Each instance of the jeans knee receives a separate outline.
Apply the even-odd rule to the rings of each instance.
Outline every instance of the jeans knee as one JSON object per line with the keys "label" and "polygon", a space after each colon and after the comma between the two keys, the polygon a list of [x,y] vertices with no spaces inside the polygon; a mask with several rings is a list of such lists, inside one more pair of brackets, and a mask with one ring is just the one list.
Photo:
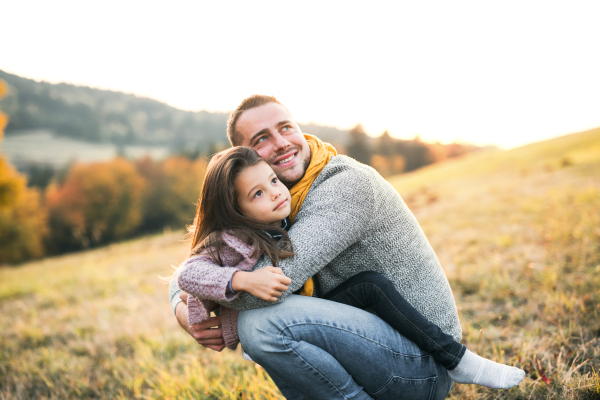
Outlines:
{"label": "jeans knee", "polygon": [[270,307],[267,309],[263,309],[244,311],[240,311],[238,319],[238,334],[244,351],[255,361],[260,363],[264,359],[263,355],[270,354],[284,350],[281,339],[281,325],[285,325],[274,308]]}
{"label": "jeans knee", "polygon": [[264,338],[263,333],[261,332],[260,320],[257,318],[252,316],[252,311],[240,311],[238,318],[238,333],[240,341],[243,347],[244,351],[254,358],[253,354],[257,349]]}

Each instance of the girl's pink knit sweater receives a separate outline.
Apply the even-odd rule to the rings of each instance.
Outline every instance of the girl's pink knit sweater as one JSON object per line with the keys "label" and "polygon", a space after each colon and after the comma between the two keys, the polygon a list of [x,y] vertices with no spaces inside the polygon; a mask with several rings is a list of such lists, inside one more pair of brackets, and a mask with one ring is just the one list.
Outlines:
{"label": "girl's pink knit sweater", "polygon": [[[208,255],[200,255],[192,257],[185,261],[178,276],[178,287],[191,295],[188,299],[188,323],[197,324],[209,318],[210,312],[216,305],[215,300],[230,301],[236,298],[238,294],[228,291],[228,285],[236,271],[251,271],[261,254],[251,257],[254,248],[230,234],[222,233],[224,244],[220,255],[224,266],[217,265]],[[237,329],[238,311],[222,306],[220,312],[224,340],[227,347],[234,350],[239,342],[239,338]]]}

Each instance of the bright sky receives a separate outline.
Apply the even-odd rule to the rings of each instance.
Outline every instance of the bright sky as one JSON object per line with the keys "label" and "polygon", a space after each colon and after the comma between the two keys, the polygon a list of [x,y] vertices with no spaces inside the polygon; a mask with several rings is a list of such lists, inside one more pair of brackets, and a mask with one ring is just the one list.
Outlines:
{"label": "bright sky", "polygon": [[0,9],[0,69],[29,78],[54,82],[65,82],[144,95],[186,110],[231,110],[247,95],[256,93],[273,94],[283,102],[300,122],[314,122],[348,128],[359,122],[375,137],[387,128],[394,137],[411,138],[417,133],[426,140],[460,141],[499,145],[506,148],[600,126],[600,2],[596,1],[389,1],[384,2],[312,1],[180,1],[162,2],[140,1],[22,1],[4,2]]}

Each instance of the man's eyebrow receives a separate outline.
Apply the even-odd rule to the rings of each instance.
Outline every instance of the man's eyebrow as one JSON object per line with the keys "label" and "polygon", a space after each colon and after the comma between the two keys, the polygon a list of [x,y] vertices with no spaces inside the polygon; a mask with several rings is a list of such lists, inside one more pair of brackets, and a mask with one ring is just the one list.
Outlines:
{"label": "man's eyebrow", "polygon": [[250,140],[250,144],[252,144],[255,139],[260,136],[264,134],[269,133],[269,129],[267,128],[265,128],[251,136]]}
{"label": "man's eyebrow", "polygon": [[289,120],[285,120],[283,121],[282,121],[276,124],[276,125],[278,128],[284,125],[291,124],[291,121]]}
{"label": "man's eyebrow", "polygon": [[[256,138],[260,137],[261,135],[269,133],[269,129],[267,128],[265,128],[251,136],[250,140],[250,144],[252,144]],[[291,124],[291,121],[289,120],[283,120],[285,121],[281,121],[276,124],[276,127],[279,128],[284,125]]]}

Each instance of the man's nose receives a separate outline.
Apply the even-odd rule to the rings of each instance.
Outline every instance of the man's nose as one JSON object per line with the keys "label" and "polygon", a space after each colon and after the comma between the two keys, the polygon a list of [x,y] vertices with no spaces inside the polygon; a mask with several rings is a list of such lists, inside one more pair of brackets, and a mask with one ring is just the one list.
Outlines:
{"label": "man's nose", "polygon": [[273,135],[274,141],[274,145],[276,149],[276,150],[285,149],[289,147],[290,143],[278,132]]}

